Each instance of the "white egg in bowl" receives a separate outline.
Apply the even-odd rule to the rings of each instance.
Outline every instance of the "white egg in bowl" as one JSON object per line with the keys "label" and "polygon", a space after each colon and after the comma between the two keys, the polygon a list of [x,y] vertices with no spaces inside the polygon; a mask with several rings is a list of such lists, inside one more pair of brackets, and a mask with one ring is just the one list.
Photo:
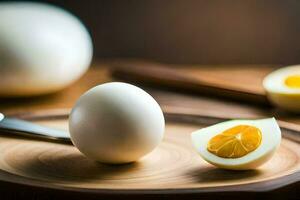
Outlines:
{"label": "white egg in bowl", "polygon": [[191,136],[192,142],[197,151],[204,160],[220,168],[236,170],[244,170],[255,169],[269,160],[279,146],[281,141],[281,131],[274,117],[266,119],[252,120],[233,120],[224,122],[198,130],[198,131],[193,132]]}
{"label": "white egg in bowl", "polygon": [[270,101],[275,105],[286,110],[294,112],[300,112],[300,64],[292,66],[281,68],[271,73],[264,78],[263,83],[264,88]]}

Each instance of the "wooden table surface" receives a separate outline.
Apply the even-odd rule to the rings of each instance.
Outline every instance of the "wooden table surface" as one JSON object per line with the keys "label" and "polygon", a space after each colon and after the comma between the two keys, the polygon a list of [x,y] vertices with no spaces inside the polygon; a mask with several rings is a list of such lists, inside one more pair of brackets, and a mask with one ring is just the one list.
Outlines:
{"label": "wooden table surface", "polygon": [[[300,124],[300,116],[288,113],[273,107],[261,106],[249,103],[245,103],[200,95],[196,95],[185,93],[180,93],[166,89],[143,87],[156,98],[161,106],[181,108],[188,111],[206,113],[216,115],[223,113],[227,113],[232,118],[244,118],[274,116],[279,119]],[[110,74],[110,68],[114,62],[105,61],[107,62],[95,62],[88,72],[79,80],[67,88],[57,93],[42,96],[26,98],[4,98],[0,99],[0,109],[2,113],[9,114],[20,112],[30,112],[38,110],[67,108],[71,109],[77,98],[90,88],[99,84],[112,81],[116,81]],[[193,65],[191,66],[181,66],[180,70],[184,73],[189,73],[197,76],[201,73],[201,78],[210,81],[219,80],[231,87],[237,85],[241,88],[248,90],[254,89],[263,92],[262,86],[260,84],[263,77],[278,66],[270,65],[246,65],[224,66],[220,65],[212,66],[201,66]],[[254,78],[254,84],[249,85],[246,81]],[[244,78],[235,74],[247,74]],[[138,62],[142,65],[144,63]]]}

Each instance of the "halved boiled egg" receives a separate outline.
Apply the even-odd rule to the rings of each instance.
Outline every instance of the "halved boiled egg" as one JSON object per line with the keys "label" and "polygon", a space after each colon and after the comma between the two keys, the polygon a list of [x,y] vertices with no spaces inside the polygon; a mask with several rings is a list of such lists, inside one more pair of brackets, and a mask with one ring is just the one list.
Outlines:
{"label": "halved boiled egg", "polygon": [[267,93],[268,97],[271,102],[277,106],[290,111],[295,112],[300,112],[300,65],[291,66],[279,69],[271,73],[264,78],[263,85]]}
{"label": "halved boiled egg", "polygon": [[266,118],[268,119],[252,120],[233,120],[221,123],[201,129],[192,133],[191,138],[196,149],[203,159],[212,164],[221,168],[237,170],[244,170],[256,168],[270,159],[280,144],[281,138],[281,132],[275,118]]}

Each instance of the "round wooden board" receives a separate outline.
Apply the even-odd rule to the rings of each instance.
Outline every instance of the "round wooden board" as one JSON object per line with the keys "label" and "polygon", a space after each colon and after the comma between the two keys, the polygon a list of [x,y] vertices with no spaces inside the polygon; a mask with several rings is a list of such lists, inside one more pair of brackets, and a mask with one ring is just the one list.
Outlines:
{"label": "round wooden board", "polygon": [[[108,195],[125,194],[169,194],[176,193],[180,194],[228,191],[253,191],[269,191],[300,182],[299,172],[300,168],[300,144],[290,139],[283,138],[280,148],[271,160],[256,170],[244,171],[231,171],[219,169],[203,161],[193,148],[190,139],[190,133],[202,127],[200,123],[195,123],[196,116],[187,118],[174,114],[168,114],[165,138],[158,148],[135,163],[123,165],[106,165],[90,160],[83,155],[72,145],[43,141],[0,135],[0,182],[22,185],[37,188],[48,188],[58,191],[67,191]],[[58,128],[67,129],[67,118],[58,117],[41,117],[35,118],[31,116],[31,120],[37,123]],[[290,130],[284,129],[283,134]]]}

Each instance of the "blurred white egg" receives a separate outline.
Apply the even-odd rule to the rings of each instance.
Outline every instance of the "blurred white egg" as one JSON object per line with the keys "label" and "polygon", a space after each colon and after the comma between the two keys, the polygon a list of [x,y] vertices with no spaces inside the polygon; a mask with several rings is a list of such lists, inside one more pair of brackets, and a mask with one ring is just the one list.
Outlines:
{"label": "blurred white egg", "polygon": [[67,86],[79,78],[86,71],[90,64],[92,57],[92,44],[90,36],[83,24],[75,17],[66,11],[60,8],[46,4],[22,2],[8,2],[0,4],[0,96],[23,96],[44,94],[57,91]]}
{"label": "blurred white egg", "polygon": [[115,164],[133,162],[150,152],[159,144],[163,137],[165,125],[164,117],[161,109],[157,102],[147,93],[143,90],[135,86],[129,84],[117,82],[113,82],[104,84],[94,87],[81,96],[72,110],[69,120],[69,130],[73,144],[84,154],[90,158],[105,163],[111,163]]}
{"label": "blurred white egg", "polygon": [[270,101],[275,105],[281,108],[291,112],[300,113],[300,65],[295,65],[293,66],[289,66],[278,69],[272,72],[265,77],[263,81],[263,85]]}

